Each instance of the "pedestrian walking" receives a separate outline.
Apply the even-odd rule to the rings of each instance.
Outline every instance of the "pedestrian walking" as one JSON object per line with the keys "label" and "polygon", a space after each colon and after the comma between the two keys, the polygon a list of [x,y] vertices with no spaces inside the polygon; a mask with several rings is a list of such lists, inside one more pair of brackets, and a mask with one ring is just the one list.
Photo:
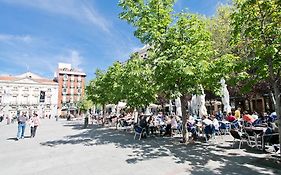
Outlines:
{"label": "pedestrian walking", "polygon": [[87,114],[84,119],[84,128],[87,128],[89,121],[89,116]]}
{"label": "pedestrian walking", "polygon": [[11,118],[9,114],[6,116],[7,124],[8,126],[11,122]]}
{"label": "pedestrian walking", "polygon": [[31,138],[35,137],[37,129],[40,123],[40,121],[38,115],[35,113],[30,119],[31,134]]}
{"label": "pedestrian walking", "polygon": [[1,114],[0,118],[0,122],[2,122],[4,118]]}
{"label": "pedestrian walking", "polygon": [[22,113],[22,115],[21,115],[17,118],[18,124],[17,140],[22,139],[24,139],[24,135],[26,124],[27,118],[26,113]]}

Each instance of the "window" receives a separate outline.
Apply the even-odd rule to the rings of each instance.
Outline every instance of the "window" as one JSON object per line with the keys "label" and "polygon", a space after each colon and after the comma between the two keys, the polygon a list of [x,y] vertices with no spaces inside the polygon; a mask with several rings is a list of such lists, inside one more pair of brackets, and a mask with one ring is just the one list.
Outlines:
{"label": "window", "polygon": [[78,76],[77,82],[81,82],[82,80],[81,76]]}
{"label": "window", "polygon": [[15,104],[16,104],[17,100],[17,96],[13,96],[12,99],[12,103]]}
{"label": "window", "polygon": [[80,94],[81,93],[81,89],[80,88],[76,91]]}
{"label": "window", "polygon": [[24,87],[23,91],[29,91],[29,87]]}
{"label": "window", "polygon": [[68,75],[66,74],[65,73],[63,77],[65,81],[66,80],[68,79]]}
{"label": "window", "polygon": [[51,96],[48,96],[46,100],[47,105],[48,104],[51,104]]}
{"label": "window", "polygon": [[74,80],[74,75],[72,75],[70,80],[72,81],[70,82],[74,82],[75,78]]}
{"label": "window", "polygon": [[66,88],[67,84],[64,80],[63,85],[64,88],[65,86]]}

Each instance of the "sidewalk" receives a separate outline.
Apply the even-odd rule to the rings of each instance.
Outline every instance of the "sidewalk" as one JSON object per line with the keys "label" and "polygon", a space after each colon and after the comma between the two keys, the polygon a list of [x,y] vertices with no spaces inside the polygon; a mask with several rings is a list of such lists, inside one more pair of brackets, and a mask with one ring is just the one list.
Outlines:
{"label": "sidewalk", "polygon": [[[6,175],[14,175],[18,174],[29,175],[60,175],[64,174],[71,175],[93,175],[133,175],[177,175],[196,174],[200,175],[209,174],[265,174],[274,175],[281,174],[280,168],[271,161],[267,160],[268,155],[250,148],[245,151],[245,146],[240,150],[231,148],[232,140],[231,135],[224,141],[218,141],[218,144],[210,145],[198,143],[185,145],[179,143],[176,138],[163,137],[157,137],[140,140],[134,140],[132,133],[105,128],[95,125],[87,129],[82,129],[83,125],[83,121],[69,121],[61,120],[57,122],[55,120],[43,119],[42,124],[38,129],[37,137],[31,139],[27,138],[23,140],[14,141],[17,129],[17,125],[0,125],[0,148],[1,152],[0,161],[0,166],[1,174]],[[29,136],[30,131],[26,130]]]}

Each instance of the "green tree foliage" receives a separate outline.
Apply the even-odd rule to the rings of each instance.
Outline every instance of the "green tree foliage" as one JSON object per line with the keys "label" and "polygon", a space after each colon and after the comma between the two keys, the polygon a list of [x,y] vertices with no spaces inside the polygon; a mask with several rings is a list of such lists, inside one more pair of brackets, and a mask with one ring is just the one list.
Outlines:
{"label": "green tree foliage", "polygon": [[140,39],[143,43],[152,45],[158,44],[158,42],[161,42],[162,35],[164,34],[169,26],[172,22],[172,18],[171,14],[173,10],[173,6],[176,0],[120,0],[119,5],[124,10],[120,14],[120,18],[125,20],[132,25],[136,27],[135,36]]}
{"label": "green tree foliage", "polygon": [[97,71],[95,79],[90,82],[89,86],[87,86],[87,92],[90,94],[89,97],[95,104],[103,104],[101,105],[110,104],[116,104],[120,101],[126,101],[128,106],[135,108],[144,107],[155,101],[156,95],[156,88],[153,81],[152,76],[152,70],[150,65],[146,63],[144,59],[139,58],[137,54],[135,54],[127,62],[123,64],[116,62],[113,66],[109,67],[107,71],[103,73],[101,71]]}
{"label": "green tree foliage", "polygon": [[87,97],[84,97],[83,99],[79,101],[77,105],[80,111],[85,112],[92,108],[93,106],[93,102],[92,101],[87,99]]}
{"label": "green tree foliage", "polygon": [[281,66],[281,0],[235,0],[234,3],[237,10],[233,14],[233,39],[235,44],[245,45],[249,53],[248,65],[251,69],[252,73],[256,75],[254,78],[261,79],[269,79],[272,89],[274,92],[275,102],[276,100],[275,107],[276,111],[279,118],[279,123],[280,141],[281,139],[281,123],[280,84],[281,78],[280,73],[281,69],[280,64]]}
{"label": "green tree foliage", "polygon": [[216,56],[222,56],[227,54],[231,54],[233,50],[233,46],[230,44],[231,38],[231,15],[233,11],[233,10],[232,6],[226,5],[222,5],[217,8],[217,10],[215,16],[211,17],[208,22],[208,28],[212,35],[211,36],[213,43],[212,43],[214,51],[216,52]]}
{"label": "green tree foliage", "polygon": [[160,88],[161,92],[167,93],[173,96],[182,96],[181,100],[183,109],[183,141],[187,141],[186,134],[186,108],[187,104],[186,97],[189,93],[201,94],[201,87],[209,74],[205,74],[208,72],[211,63],[210,59],[213,53],[210,33],[207,29],[206,22],[203,18],[193,14],[181,13],[176,15],[172,14],[173,10],[174,0],[129,0],[123,1],[121,0],[119,4],[123,8],[123,12],[120,15],[121,19],[126,20],[136,28],[135,36],[139,38],[142,42],[152,46],[152,54],[150,55],[154,69],[154,76],[156,81]]}
{"label": "green tree foliage", "polygon": [[218,7],[215,15],[207,20],[208,22],[208,29],[211,33],[211,37],[214,54],[213,53],[212,63],[210,66],[209,73],[210,75],[205,83],[211,89],[207,89],[214,92],[218,95],[221,93],[218,84],[219,79],[223,78],[227,80],[228,84],[236,86],[238,81],[244,80],[248,78],[248,73],[244,70],[247,70],[245,66],[242,65],[243,61],[241,58],[241,53],[238,54],[238,45],[231,45],[231,30],[232,32],[231,23],[231,15],[234,9],[231,5],[222,5]]}
{"label": "green tree foliage", "polygon": [[134,108],[145,107],[156,100],[156,87],[152,77],[153,72],[151,68],[151,65],[146,63],[146,61],[138,56],[138,54],[133,54],[135,55],[132,55],[131,59],[127,61],[123,68],[124,70],[123,74],[121,77],[121,82],[123,98],[127,103],[127,105]]}
{"label": "green tree foliage", "polygon": [[89,99],[95,104],[101,104],[103,107],[103,115],[105,115],[105,105],[108,104],[115,104],[119,101],[121,100],[122,96],[121,91],[122,93],[122,87],[120,81],[120,77],[122,74],[122,64],[118,62],[115,62],[111,67],[110,66],[106,72],[103,72],[99,70],[96,71],[96,78],[92,80],[86,88],[86,89],[88,95],[88,99]]}

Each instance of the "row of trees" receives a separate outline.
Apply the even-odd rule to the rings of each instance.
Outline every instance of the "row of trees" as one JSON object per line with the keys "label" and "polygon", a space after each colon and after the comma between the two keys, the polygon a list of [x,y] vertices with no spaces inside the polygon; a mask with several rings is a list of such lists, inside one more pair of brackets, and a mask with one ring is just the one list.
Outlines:
{"label": "row of trees", "polygon": [[[184,11],[176,13],[173,8],[175,0],[119,0],[119,6],[123,9],[119,17],[135,27],[134,35],[143,43],[150,46],[147,59],[141,59],[137,54],[133,54],[129,60],[123,64],[116,62],[105,71],[97,71],[96,76],[87,87],[87,95],[92,101],[103,105],[120,101],[126,101],[129,106],[134,108],[145,107],[156,100],[160,93],[168,98],[180,97],[182,105],[183,123],[186,123],[187,116],[186,112],[187,102],[192,94],[202,94],[202,88],[217,93],[220,87],[219,80],[224,77],[229,83],[235,84],[240,82],[253,84],[262,80],[269,80],[274,93],[276,112],[280,117],[280,67],[281,59],[280,54],[281,46],[280,31],[281,20],[280,0],[235,0],[232,5],[219,7],[215,16],[211,18],[206,17]],[[183,141],[186,142],[186,128],[183,128]],[[278,129],[281,133],[281,125]]]}

